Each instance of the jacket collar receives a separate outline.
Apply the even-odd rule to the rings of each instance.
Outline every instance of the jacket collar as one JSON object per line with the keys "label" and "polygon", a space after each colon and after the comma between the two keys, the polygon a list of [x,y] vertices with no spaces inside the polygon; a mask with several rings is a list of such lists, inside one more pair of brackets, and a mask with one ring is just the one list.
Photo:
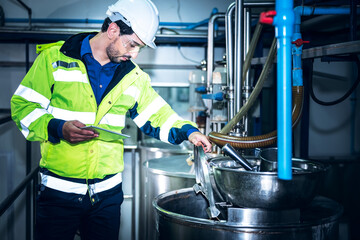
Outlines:
{"label": "jacket collar", "polygon": [[93,35],[98,33],[96,32],[89,32],[85,33],[80,33],[72,36],[68,39],[65,42],[62,46],[60,50],[60,52],[61,52],[67,56],[78,59],[82,59],[81,58],[80,50],[81,52],[81,46],[83,39],[87,37],[89,35]]}

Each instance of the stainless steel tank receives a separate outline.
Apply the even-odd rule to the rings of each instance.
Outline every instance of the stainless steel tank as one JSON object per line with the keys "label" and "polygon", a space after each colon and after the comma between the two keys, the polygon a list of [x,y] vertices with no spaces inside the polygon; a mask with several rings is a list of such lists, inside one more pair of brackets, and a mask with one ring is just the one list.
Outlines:
{"label": "stainless steel tank", "polygon": [[322,240],[334,240],[339,238],[339,218],[342,213],[342,207],[334,201],[327,198],[318,196],[312,201],[310,205],[300,209],[280,210],[272,211],[253,208],[226,208],[221,216],[228,215],[216,220],[210,220],[206,212],[209,204],[201,194],[196,195],[192,188],[187,188],[165,193],[158,196],[153,202],[156,213],[156,238],[160,240],[196,240],[221,239],[244,240]]}
{"label": "stainless steel tank", "polygon": [[143,164],[151,159],[164,158],[171,156],[180,156],[187,157],[192,152],[185,143],[178,145],[173,145],[165,143],[152,138],[143,140],[139,143],[140,151],[140,159],[138,179],[137,181],[139,184],[137,185],[139,193],[139,206],[138,219],[139,227],[138,225],[139,239],[142,240],[149,240],[146,238],[147,226],[147,211],[146,207],[147,202],[145,190],[146,178],[145,180],[146,170]]}
{"label": "stainless steel tank", "polygon": [[143,238],[148,240],[155,239],[156,234],[155,230],[155,212],[152,206],[152,202],[159,194],[181,188],[192,187],[195,183],[195,174],[191,166],[188,165],[186,160],[190,155],[176,155],[168,157],[160,158],[148,160],[142,165],[145,170],[145,178],[143,202],[143,212],[140,213],[143,219]]}

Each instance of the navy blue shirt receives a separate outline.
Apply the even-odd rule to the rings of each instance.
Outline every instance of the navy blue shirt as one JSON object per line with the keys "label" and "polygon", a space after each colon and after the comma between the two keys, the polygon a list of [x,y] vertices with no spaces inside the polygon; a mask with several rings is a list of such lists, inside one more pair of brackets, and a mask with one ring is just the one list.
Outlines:
{"label": "navy blue shirt", "polygon": [[120,64],[116,63],[110,62],[102,66],[100,64],[97,60],[94,59],[89,42],[93,35],[88,35],[82,42],[80,54],[81,54],[82,59],[86,66],[89,79],[98,105],[100,104],[103,95],[107,87],[112,79],[116,69]]}

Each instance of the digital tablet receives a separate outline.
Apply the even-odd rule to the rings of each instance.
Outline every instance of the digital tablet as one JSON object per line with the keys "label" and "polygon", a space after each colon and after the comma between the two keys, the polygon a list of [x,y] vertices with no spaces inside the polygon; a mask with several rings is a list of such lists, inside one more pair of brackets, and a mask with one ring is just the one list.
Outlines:
{"label": "digital tablet", "polygon": [[99,134],[99,137],[97,137],[101,140],[108,141],[114,141],[116,140],[129,138],[131,136],[124,134],[120,133],[105,129],[100,127],[94,126],[85,126],[87,127],[83,127],[80,129],[89,130]]}

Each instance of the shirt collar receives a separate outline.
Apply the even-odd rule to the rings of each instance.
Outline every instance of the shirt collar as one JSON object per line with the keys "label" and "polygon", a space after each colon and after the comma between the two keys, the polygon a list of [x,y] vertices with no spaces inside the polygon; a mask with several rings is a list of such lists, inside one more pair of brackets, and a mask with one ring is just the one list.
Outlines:
{"label": "shirt collar", "polygon": [[[92,37],[96,35],[89,34],[88,36],[84,38],[82,42],[81,47],[80,54],[82,59],[86,54],[91,54],[92,56],[92,51],[90,46],[90,42],[89,42]],[[110,67],[116,67],[122,63],[116,63],[110,62],[108,63],[103,66]]]}
{"label": "shirt collar", "polygon": [[89,34],[88,36],[84,38],[81,45],[81,47],[80,54],[82,59],[85,54],[92,54],[92,53],[89,41],[90,41],[90,37],[91,39],[94,35]]}

